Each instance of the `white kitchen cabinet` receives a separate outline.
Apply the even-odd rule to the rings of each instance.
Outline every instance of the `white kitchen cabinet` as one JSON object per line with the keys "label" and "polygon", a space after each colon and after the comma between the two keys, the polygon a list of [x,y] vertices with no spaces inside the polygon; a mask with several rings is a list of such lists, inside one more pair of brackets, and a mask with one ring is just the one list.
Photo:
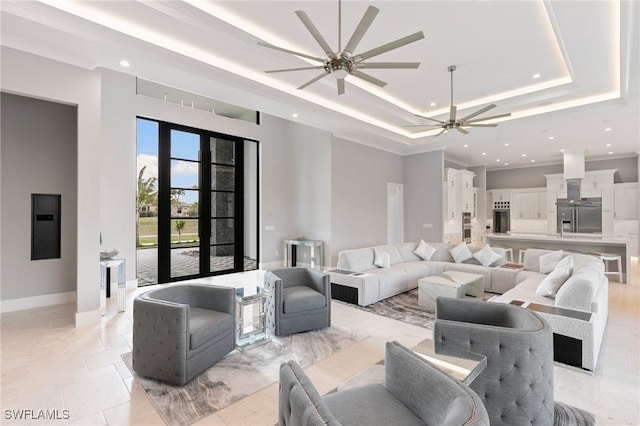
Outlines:
{"label": "white kitchen cabinet", "polygon": [[511,195],[511,219],[543,219],[547,217],[546,207],[547,201],[547,191],[538,191],[534,192],[528,191],[514,191]]}
{"label": "white kitchen cabinet", "polygon": [[465,189],[463,188],[461,192],[462,197],[461,198],[461,212],[468,212],[475,216],[473,213],[474,211],[474,193],[473,189]]}
{"label": "white kitchen cabinet", "polygon": [[444,237],[443,242],[450,244],[460,244],[462,241],[462,233],[460,232],[461,233],[445,234]]}
{"label": "white kitchen cabinet", "polygon": [[494,203],[494,208],[501,208],[499,207],[495,207],[496,203],[501,202],[510,202],[511,198],[511,194],[512,190],[510,189],[497,189],[491,191],[492,193],[492,199]]}
{"label": "white kitchen cabinet", "polygon": [[557,204],[556,206],[557,198],[557,191],[552,190],[548,190],[546,200],[546,209],[547,213],[546,217],[547,219],[547,232],[550,234],[557,234]]}
{"label": "white kitchen cabinet", "polygon": [[628,183],[626,184],[618,184],[614,185],[614,219],[629,219],[633,220],[638,219],[638,183]]}
{"label": "white kitchen cabinet", "polygon": [[457,188],[447,188],[446,216],[446,220],[455,220],[460,218],[460,214],[458,212],[458,192]]}
{"label": "white kitchen cabinet", "polygon": [[614,191],[613,186],[609,188],[604,188],[601,190],[602,198],[602,235],[610,235],[614,233]]}
{"label": "white kitchen cabinet", "polygon": [[459,170],[448,168],[446,170],[445,168],[446,176],[446,185],[448,189],[452,188],[456,188],[460,187],[460,177]]}
{"label": "white kitchen cabinet", "polygon": [[467,170],[459,170],[460,182],[460,187],[464,190],[471,190],[473,187],[473,177],[476,175],[472,172]]}
{"label": "white kitchen cabinet", "polygon": [[556,175],[544,175],[547,179],[547,191],[555,191],[557,198],[567,198],[567,191],[566,182],[561,173]]}

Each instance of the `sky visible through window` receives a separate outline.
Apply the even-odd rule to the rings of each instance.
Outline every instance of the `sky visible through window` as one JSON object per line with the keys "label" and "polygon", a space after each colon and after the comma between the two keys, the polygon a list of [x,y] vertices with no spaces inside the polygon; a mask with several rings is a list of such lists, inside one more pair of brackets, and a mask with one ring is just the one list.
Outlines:
{"label": "sky visible through window", "polygon": [[[159,133],[159,124],[154,121],[138,118],[137,123],[137,173],[146,165],[144,178],[158,177],[158,155]],[[171,134],[172,140],[172,147],[171,156],[174,157],[194,160],[198,160],[199,140],[199,135],[180,131],[172,130]],[[198,163],[172,160],[171,169],[171,187],[191,188],[198,183]],[[185,191],[185,195],[180,199],[184,202],[190,204],[197,201],[198,191]]]}

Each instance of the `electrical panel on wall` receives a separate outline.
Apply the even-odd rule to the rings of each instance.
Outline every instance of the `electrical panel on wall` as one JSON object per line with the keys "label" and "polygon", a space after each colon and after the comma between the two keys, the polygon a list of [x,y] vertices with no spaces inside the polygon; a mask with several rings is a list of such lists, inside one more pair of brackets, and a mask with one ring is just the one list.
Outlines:
{"label": "electrical panel on wall", "polygon": [[37,260],[61,258],[61,194],[31,194],[32,201],[31,260]]}

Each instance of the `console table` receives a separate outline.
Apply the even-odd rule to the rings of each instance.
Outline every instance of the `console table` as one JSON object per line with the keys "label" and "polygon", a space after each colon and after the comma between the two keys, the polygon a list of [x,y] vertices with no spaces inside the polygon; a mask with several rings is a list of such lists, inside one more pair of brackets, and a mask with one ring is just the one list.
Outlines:
{"label": "console table", "polygon": [[284,241],[284,267],[295,267],[297,262],[297,246],[310,247],[310,266],[313,268],[320,269],[324,263],[323,259],[324,245],[323,241],[298,239],[288,239]]}
{"label": "console table", "polygon": [[111,268],[117,268],[117,294],[118,312],[125,312],[126,282],[126,259],[109,259],[100,261],[101,273],[100,286],[101,298],[100,309],[103,316],[106,312],[106,298],[111,296],[110,286],[111,284]]}

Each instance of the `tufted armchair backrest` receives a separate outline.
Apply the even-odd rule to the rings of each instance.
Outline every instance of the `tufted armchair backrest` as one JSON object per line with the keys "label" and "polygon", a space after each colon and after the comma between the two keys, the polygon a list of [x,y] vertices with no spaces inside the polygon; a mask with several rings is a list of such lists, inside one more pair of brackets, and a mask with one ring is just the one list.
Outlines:
{"label": "tufted armchair backrest", "polygon": [[447,347],[455,347],[487,356],[487,366],[473,382],[471,387],[483,401],[493,425],[513,425],[517,424],[552,425],[554,417],[553,382],[553,337],[551,328],[545,320],[529,310],[514,305],[445,298],[438,298],[434,334],[435,349],[446,352]]}

